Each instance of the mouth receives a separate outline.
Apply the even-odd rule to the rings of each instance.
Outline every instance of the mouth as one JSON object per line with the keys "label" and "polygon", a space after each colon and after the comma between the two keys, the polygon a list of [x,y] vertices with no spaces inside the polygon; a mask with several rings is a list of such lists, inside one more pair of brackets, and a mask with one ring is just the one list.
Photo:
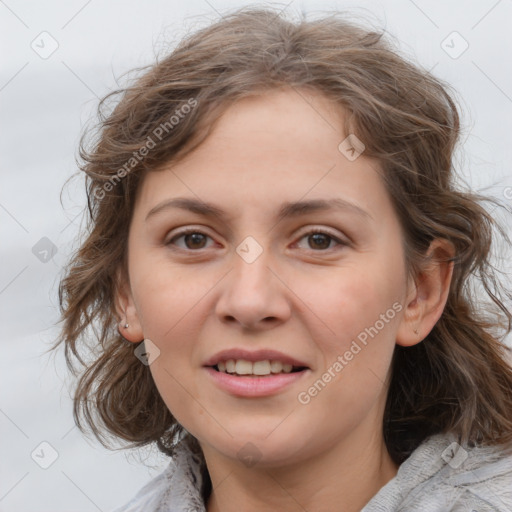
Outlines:
{"label": "mouth", "polygon": [[305,362],[284,353],[271,349],[263,349],[255,351],[234,348],[221,351],[203,363],[207,376],[216,387],[233,396],[247,398],[260,398],[267,397],[281,393],[307,379],[312,370]]}
{"label": "mouth", "polygon": [[284,363],[278,360],[261,360],[252,362],[244,359],[228,359],[220,361],[216,364],[209,367],[220,373],[224,373],[242,377],[266,377],[274,375],[296,373],[309,369],[305,366],[295,365]]}

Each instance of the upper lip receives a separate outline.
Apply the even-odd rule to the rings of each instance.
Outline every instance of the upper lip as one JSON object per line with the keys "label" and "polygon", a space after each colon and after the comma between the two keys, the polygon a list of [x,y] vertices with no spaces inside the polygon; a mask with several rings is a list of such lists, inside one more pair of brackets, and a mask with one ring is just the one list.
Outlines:
{"label": "upper lip", "polygon": [[279,361],[284,364],[290,364],[296,367],[304,367],[308,368],[307,364],[295,358],[278,351],[269,349],[265,349],[254,351],[250,351],[243,349],[236,349],[228,349],[218,352],[207,360],[204,364],[204,366],[216,366],[220,361],[235,360],[246,360],[252,362],[267,360]]}

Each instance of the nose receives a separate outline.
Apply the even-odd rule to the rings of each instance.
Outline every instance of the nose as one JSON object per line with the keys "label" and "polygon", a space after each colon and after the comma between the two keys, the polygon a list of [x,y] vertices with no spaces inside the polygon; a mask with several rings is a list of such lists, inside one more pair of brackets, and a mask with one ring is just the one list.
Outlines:
{"label": "nose", "polygon": [[233,257],[233,263],[234,267],[221,282],[221,293],[216,305],[215,311],[217,316],[222,322],[237,324],[245,329],[256,330],[263,330],[275,327],[290,318],[291,313],[290,300],[290,291],[286,285],[286,280],[274,269],[271,260],[267,257],[268,251],[264,251],[255,261],[249,263],[236,253]]}

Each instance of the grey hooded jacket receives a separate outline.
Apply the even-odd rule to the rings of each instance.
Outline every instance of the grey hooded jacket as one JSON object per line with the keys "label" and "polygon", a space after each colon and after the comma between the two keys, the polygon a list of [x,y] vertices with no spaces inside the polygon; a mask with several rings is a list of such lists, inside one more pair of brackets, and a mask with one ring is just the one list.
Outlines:
{"label": "grey hooded jacket", "polygon": [[[397,475],[385,484],[363,508],[362,512],[512,512],[512,455],[507,455],[497,447],[471,447],[458,445],[454,434],[434,434],[423,441],[400,466]],[[112,512],[205,512],[205,505],[201,495],[201,461],[198,456],[193,454],[184,443],[180,443],[174,456],[166,469],[148,483],[126,504]]]}

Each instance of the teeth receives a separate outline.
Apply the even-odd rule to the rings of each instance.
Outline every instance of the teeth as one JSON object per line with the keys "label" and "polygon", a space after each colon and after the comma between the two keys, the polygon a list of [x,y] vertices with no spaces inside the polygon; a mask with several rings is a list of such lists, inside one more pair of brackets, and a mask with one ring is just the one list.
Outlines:
{"label": "teeth", "polygon": [[271,366],[270,361],[266,360],[264,361],[258,361],[252,364],[252,373],[256,375],[267,375],[271,373]]}
{"label": "teeth", "polygon": [[283,365],[281,362],[277,361],[271,361],[270,365],[270,369],[272,373],[280,373],[283,369]]}
{"label": "teeth", "polygon": [[236,363],[235,368],[235,372],[240,375],[247,375],[252,373],[252,369],[253,365],[251,362],[244,360],[237,360]]}
{"label": "teeth", "polygon": [[233,373],[240,375],[258,375],[262,376],[266,375],[282,373],[290,373],[294,367],[290,364],[284,364],[279,361],[272,361],[266,360],[258,361],[253,363],[244,359],[236,360],[231,359],[229,360],[219,362],[217,366],[220,372]]}

